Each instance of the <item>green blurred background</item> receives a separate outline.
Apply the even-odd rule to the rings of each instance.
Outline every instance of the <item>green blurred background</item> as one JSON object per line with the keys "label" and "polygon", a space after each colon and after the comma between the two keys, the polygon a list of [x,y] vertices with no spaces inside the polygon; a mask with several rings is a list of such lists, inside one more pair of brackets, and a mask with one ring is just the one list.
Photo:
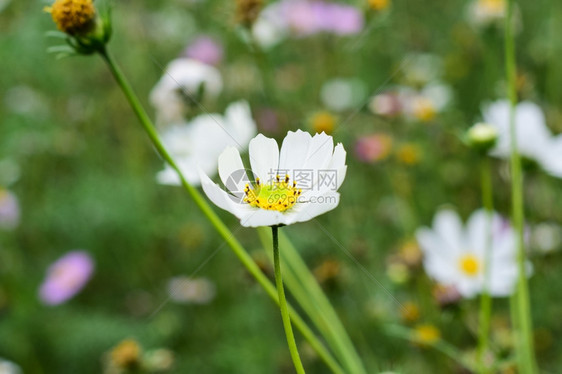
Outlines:
{"label": "green blurred background", "polygon": [[[55,28],[41,1],[2,0],[0,6],[0,184],[18,196],[22,217],[17,229],[0,231],[0,356],[20,364],[25,373],[101,373],[105,354],[125,339],[134,339],[146,350],[166,348],[174,353],[173,373],[292,373],[278,309],[246,272],[181,189],[157,184],[154,175],[163,166],[107,69],[98,57],[56,58],[45,51],[53,43],[44,33]],[[220,68],[226,84],[222,95],[207,109],[220,113],[232,100],[247,99],[255,112],[274,108],[280,123],[275,131],[258,122],[260,133],[282,139],[287,130],[310,129],[307,119],[318,110],[325,110],[318,94],[327,78],[359,77],[370,94],[402,81],[400,66],[411,52],[433,53],[444,59],[443,80],[453,88],[454,102],[430,124],[375,116],[364,107],[339,113],[333,136],[348,149],[348,171],[339,208],[317,220],[401,302],[412,302],[420,308],[418,321],[436,325],[446,339],[467,352],[475,347],[473,331],[478,308],[476,299],[440,309],[431,296],[431,284],[419,265],[408,268],[407,280],[396,282],[387,274],[391,256],[412,239],[416,227],[429,224],[438,206],[451,203],[465,217],[480,206],[478,160],[462,143],[459,135],[480,117],[481,103],[503,97],[502,29],[497,27],[475,30],[465,20],[466,1],[394,1],[383,15],[367,10],[366,2],[352,2],[368,12],[366,32],[345,39],[326,35],[287,40],[267,54],[267,63],[278,90],[274,98],[263,97],[256,60],[238,34],[232,1],[212,0],[200,1],[114,1],[114,36],[109,46],[150,113],[147,96],[169,61],[178,56],[195,34],[210,34],[223,43],[226,54]],[[460,373],[454,362],[431,350],[415,346],[384,334],[386,323],[404,323],[397,305],[313,221],[284,229],[316,274],[328,263],[337,269],[331,276],[319,278],[354,341],[371,374],[386,370],[404,373]],[[548,124],[555,133],[562,131],[562,3],[552,0],[518,3],[519,32],[517,40],[521,98],[538,102],[546,111]],[[534,254],[535,273],[530,283],[540,365],[549,373],[562,373],[561,304],[558,300],[562,258],[557,248],[546,254]],[[49,307],[40,303],[37,294],[49,264],[72,249],[86,249],[97,263],[93,278],[81,293],[61,306]],[[527,174],[526,205],[529,222],[562,222],[561,182],[530,167]],[[410,165],[394,153],[379,163],[361,163],[353,154],[356,139],[373,132],[389,134],[395,144],[415,145],[418,160]],[[168,299],[167,282],[173,276],[191,276],[195,273],[214,282],[217,296],[207,305],[178,304]],[[219,212],[241,241],[262,263],[269,277],[272,273],[255,230],[240,227],[233,216]],[[505,162],[494,160],[496,209],[509,215],[509,181]],[[328,371],[298,334],[299,343],[310,374]],[[499,332],[509,315],[506,300],[497,301],[494,328]],[[217,254],[200,267],[218,249]]]}

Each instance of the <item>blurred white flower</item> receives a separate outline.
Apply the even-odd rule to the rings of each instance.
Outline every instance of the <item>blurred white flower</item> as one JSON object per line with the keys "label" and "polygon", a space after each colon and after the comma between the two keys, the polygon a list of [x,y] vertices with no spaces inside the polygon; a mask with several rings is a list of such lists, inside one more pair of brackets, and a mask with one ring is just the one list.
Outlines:
{"label": "blurred white flower", "polygon": [[15,364],[12,362],[0,358],[0,374],[22,374],[22,371],[19,366]]}
{"label": "blurred white flower", "polygon": [[309,133],[298,130],[297,132],[289,132],[284,140],[280,151],[276,141],[259,134],[250,141],[249,153],[253,176],[247,175],[238,150],[232,147],[227,148],[220,156],[218,162],[219,175],[228,192],[212,182],[205,173],[201,171],[201,184],[209,199],[219,207],[230,212],[240,219],[242,226],[251,227],[285,225],[307,221],[337,207],[340,195],[337,191],[344,180],[347,167],[345,163],[346,153],[341,144],[334,146],[332,137],[322,133],[312,137]]}
{"label": "blurred white flower", "polygon": [[222,90],[223,86],[222,78],[219,71],[214,67],[193,59],[183,58],[178,58],[169,64],[160,80],[153,89],[150,95],[150,101],[156,110],[157,124],[162,125],[176,124],[183,122],[190,105],[195,105],[196,102],[200,102],[205,96],[214,97],[218,96]]}
{"label": "blurred white flower", "polygon": [[354,109],[362,105],[367,95],[367,90],[365,85],[361,80],[354,78],[336,78],[328,81],[323,84],[320,95],[322,102],[326,108],[336,112],[340,112],[345,110]]}
{"label": "blurred white flower", "polygon": [[168,292],[171,299],[176,302],[181,303],[206,304],[212,301],[216,293],[216,288],[213,282],[205,278],[173,277],[168,283]]}
{"label": "blurred white flower", "polygon": [[[555,177],[562,178],[562,135],[553,137],[549,129],[546,124],[545,117],[540,107],[532,102],[520,102],[515,109],[515,129],[519,152],[523,156],[536,162],[546,171]],[[510,156],[510,145],[511,139],[509,121],[510,102],[506,100],[500,100],[483,106],[483,116],[485,121],[497,128],[499,136],[497,143],[491,154],[497,157],[508,159]]]}
{"label": "blurred white flower", "polygon": [[405,61],[403,68],[404,78],[407,84],[418,86],[423,86],[440,78],[443,68],[443,64],[440,57],[429,53],[412,53],[405,57],[404,61]]}
{"label": "blurred white flower", "polygon": [[[219,114],[204,114],[196,117],[190,122],[172,126],[165,130],[162,136],[164,145],[180,168],[188,182],[198,186],[200,182],[198,171],[198,167],[206,173],[213,176],[216,171],[218,155],[227,147],[232,145],[242,151],[246,149],[250,140],[257,132],[257,127],[253,119],[248,102],[240,101],[229,105],[226,110],[224,116]],[[180,179],[172,168],[167,165],[157,176],[158,181],[163,184],[180,185]]]}
{"label": "blurred white flower", "polygon": [[540,252],[545,253],[551,252],[559,248],[562,243],[562,227],[555,223],[542,223],[534,226],[531,231],[531,241],[533,248]]}
{"label": "blurred white flower", "polygon": [[[485,257],[487,226],[488,222],[487,213],[483,210],[479,210],[473,213],[464,227],[457,213],[450,210],[444,210],[437,213],[434,219],[432,229],[424,228],[418,229],[416,236],[424,255],[424,267],[428,275],[442,285],[455,287],[463,297],[470,298],[483,291],[485,284]],[[500,216],[494,213],[492,219],[492,233],[490,275],[489,291],[492,296],[508,296],[513,292],[518,276],[516,238],[514,231]],[[528,273],[531,273],[531,264],[527,262]]]}
{"label": "blurred white flower", "polygon": [[474,0],[469,5],[467,15],[470,22],[477,26],[486,26],[503,20],[506,13],[506,0]]}

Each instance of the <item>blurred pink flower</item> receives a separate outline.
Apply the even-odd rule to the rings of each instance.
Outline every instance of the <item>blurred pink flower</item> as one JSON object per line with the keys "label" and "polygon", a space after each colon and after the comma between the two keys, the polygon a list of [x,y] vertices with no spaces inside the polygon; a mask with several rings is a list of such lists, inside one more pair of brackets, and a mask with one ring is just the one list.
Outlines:
{"label": "blurred pink flower", "polygon": [[59,259],[49,267],[46,278],[40,288],[39,296],[43,303],[50,305],[58,305],[68,300],[78,293],[86,284],[89,280],[94,270],[94,264],[90,255],[84,251],[71,251]]}
{"label": "blurred pink flower", "polygon": [[390,153],[392,146],[392,139],[389,135],[383,134],[372,134],[374,135],[364,136],[358,140],[355,147],[355,152],[358,159],[365,162],[376,162],[385,159]]}
{"label": "blurred pink flower", "polygon": [[282,0],[268,5],[261,13],[254,29],[254,33],[258,41],[266,45],[273,45],[289,33],[302,37],[324,32],[340,35],[350,35],[359,33],[364,28],[364,17],[362,12],[357,8],[350,5],[324,1],[292,0]]}
{"label": "blurred pink flower", "polygon": [[224,51],[222,45],[218,41],[211,37],[205,35],[201,35],[193,40],[186,49],[184,53],[185,57],[193,59],[211,65],[218,65],[222,60]]}
{"label": "blurred pink flower", "polygon": [[7,190],[5,190],[0,187],[0,229],[14,229],[19,224],[20,216],[20,209],[18,200],[15,194]]}

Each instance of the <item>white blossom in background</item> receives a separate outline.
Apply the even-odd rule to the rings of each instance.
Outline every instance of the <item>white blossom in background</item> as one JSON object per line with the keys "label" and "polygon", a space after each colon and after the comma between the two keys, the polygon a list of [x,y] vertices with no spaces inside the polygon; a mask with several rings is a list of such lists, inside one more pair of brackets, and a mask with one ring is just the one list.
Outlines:
{"label": "white blossom in background", "polygon": [[[525,101],[518,104],[515,109],[515,131],[519,153],[523,156],[536,162],[548,173],[562,179],[562,135],[553,136],[547,126],[544,114],[541,108],[534,103]],[[509,159],[510,155],[511,131],[510,133],[509,116],[510,104],[508,100],[500,100],[483,106],[482,114],[485,122],[495,127],[498,132],[498,140],[496,146],[492,151],[492,155],[500,158]]]}
{"label": "white blossom in background", "polygon": [[[161,136],[165,146],[189,183],[198,186],[200,182],[198,168],[210,175],[216,174],[218,156],[227,146],[232,146],[242,151],[246,149],[250,140],[257,132],[257,127],[252,115],[248,102],[240,101],[230,104],[227,108],[224,115],[218,114],[207,114],[199,115],[189,122],[172,126],[164,130]],[[176,173],[170,166],[166,165],[165,169],[157,174],[157,179],[161,184],[180,185],[180,180]]]}
{"label": "white blossom in background", "polygon": [[1,358],[0,359],[0,374],[23,374],[23,373],[20,367],[14,363]]}
{"label": "white blossom in background", "polygon": [[216,292],[215,284],[207,278],[192,278],[181,276],[172,278],[168,283],[168,292],[171,300],[180,303],[207,304],[214,299]]}
{"label": "white blossom in background", "polygon": [[[426,273],[441,285],[455,287],[463,297],[470,298],[482,292],[485,286],[485,257],[487,226],[488,222],[487,213],[483,210],[478,210],[471,215],[465,226],[456,212],[449,210],[442,210],[435,215],[432,228],[421,228],[417,230],[416,236],[424,256],[423,262]],[[489,291],[492,296],[508,296],[514,291],[518,276],[516,236],[514,230],[498,214],[494,213],[492,219],[492,230],[491,255]],[[528,271],[531,272],[531,265],[527,262]]]}
{"label": "white blossom in background", "polygon": [[363,81],[356,78],[337,78],[326,81],[321,88],[320,97],[322,102],[325,107],[333,111],[338,112],[357,108],[363,105],[366,97],[367,97],[367,89]]}
{"label": "white blossom in background", "polygon": [[156,111],[157,123],[160,125],[167,125],[181,123],[185,121],[185,117],[190,105],[197,105],[196,102],[200,102],[205,97],[216,97],[221,93],[223,86],[222,78],[220,73],[214,66],[208,65],[194,59],[182,58],[178,58],[170,63],[159,81],[150,93],[150,101]]}
{"label": "white blossom in background", "polygon": [[477,26],[487,26],[491,24],[502,22],[505,17],[507,5],[505,0],[474,0],[469,5],[467,11],[467,19],[473,24]]}

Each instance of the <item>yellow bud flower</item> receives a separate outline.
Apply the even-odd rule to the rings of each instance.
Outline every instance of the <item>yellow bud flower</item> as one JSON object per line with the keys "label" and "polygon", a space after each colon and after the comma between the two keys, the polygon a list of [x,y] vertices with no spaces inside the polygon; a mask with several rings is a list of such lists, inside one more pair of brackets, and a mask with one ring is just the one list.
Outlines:
{"label": "yellow bud flower", "polygon": [[421,151],[417,145],[411,143],[407,143],[399,147],[396,154],[399,161],[404,164],[409,165],[414,165],[419,163],[421,158]]}
{"label": "yellow bud flower", "polygon": [[414,336],[417,342],[423,345],[430,345],[435,343],[441,339],[441,334],[438,328],[432,325],[428,324],[418,325],[415,329]]}
{"label": "yellow bud flower", "polygon": [[385,9],[389,7],[390,3],[390,0],[368,0],[368,4],[371,9],[376,11],[380,11]]}
{"label": "yellow bud flower", "polygon": [[56,24],[58,29],[70,35],[76,35],[85,34],[94,29],[96,17],[96,10],[93,4],[92,0],[56,0],[51,7],[46,7],[45,11],[51,14],[53,20]]}
{"label": "yellow bud flower", "polygon": [[336,124],[336,119],[331,113],[323,111],[324,112],[319,112],[313,115],[310,120],[310,124],[313,130],[318,133],[324,132],[329,135],[333,132]]}
{"label": "yellow bud flower", "polygon": [[115,366],[119,368],[130,368],[135,366],[139,363],[141,354],[141,348],[138,343],[134,340],[130,339],[126,339],[119,343],[110,353],[111,359]]}

